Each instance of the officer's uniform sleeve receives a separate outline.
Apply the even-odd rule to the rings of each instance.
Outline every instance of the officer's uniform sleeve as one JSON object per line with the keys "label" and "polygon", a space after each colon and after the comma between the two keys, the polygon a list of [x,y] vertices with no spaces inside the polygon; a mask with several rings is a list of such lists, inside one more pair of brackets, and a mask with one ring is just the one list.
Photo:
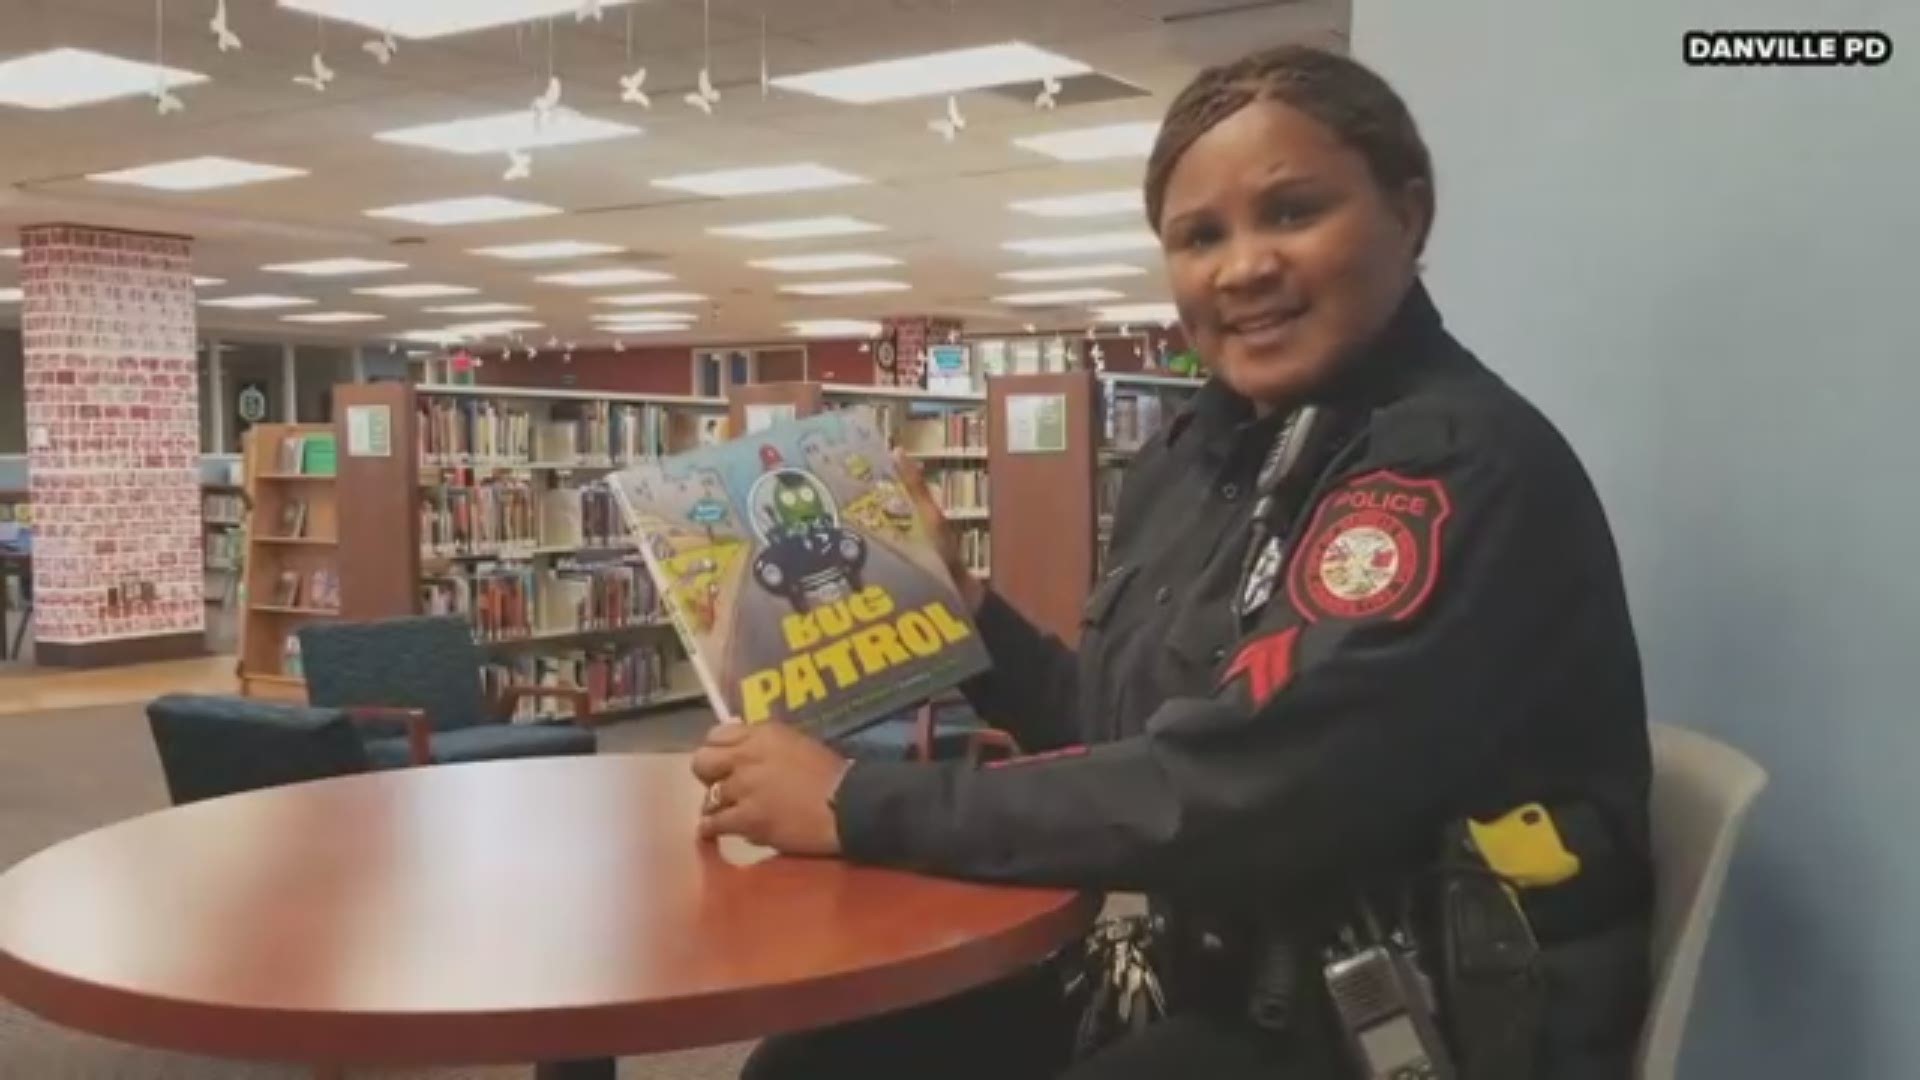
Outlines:
{"label": "officer's uniform sleeve", "polygon": [[1502,741],[1525,716],[1535,658],[1551,645],[1553,613],[1578,573],[1562,564],[1550,483],[1514,457],[1453,445],[1407,460],[1381,459],[1353,471],[1319,498],[1258,627],[1241,640],[1212,697],[1169,700],[1152,716],[1140,737],[987,766],[862,763],[848,771],[836,802],[842,845],[849,858],[981,879],[1133,890],[1305,885],[1403,854],[1485,782]]}
{"label": "officer's uniform sleeve", "polygon": [[982,718],[1012,735],[1025,750],[1048,750],[1077,740],[1079,662],[1077,654],[1059,639],[1040,630],[989,588],[974,620],[993,664],[992,669],[964,683],[960,688]]}

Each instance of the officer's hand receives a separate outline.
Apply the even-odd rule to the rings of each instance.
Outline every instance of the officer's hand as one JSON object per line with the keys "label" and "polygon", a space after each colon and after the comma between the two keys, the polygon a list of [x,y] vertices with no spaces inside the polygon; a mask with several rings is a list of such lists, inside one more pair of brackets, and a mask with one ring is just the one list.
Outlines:
{"label": "officer's hand", "polygon": [[836,818],[830,801],[849,763],[843,756],[792,726],[774,721],[750,725],[736,722],[717,725],[692,760],[694,776],[709,786],[709,800],[700,820],[700,836],[709,839],[734,834],[758,845],[797,855],[836,855],[841,849]]}
{"label": "officer's hand", "polygon": [[970,610],[977,611],[984,596],[984,589],[967,564],[962,553],[960,531],[949,521],[929,491],[920,462],[899,449],[894,449],[893,455],[897,470],[911,498],[923,526],[934,539],[943,560]]}

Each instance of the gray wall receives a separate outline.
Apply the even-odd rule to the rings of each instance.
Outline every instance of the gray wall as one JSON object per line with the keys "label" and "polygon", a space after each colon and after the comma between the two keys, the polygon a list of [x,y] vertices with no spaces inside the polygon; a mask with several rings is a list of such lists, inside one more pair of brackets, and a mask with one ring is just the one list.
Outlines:
{"label": "gray wall", "polygon": [[[1681,1071],[1684,1077],[1920,1077],[1920,929],[1920,855],[1910,837],[1920,818],[1920,715],[1914,670],[1920,666],[1920,368],[1910,319],[1920,285],[1920,14],[1913,3],[1829,0],[1813,18],[1794,0],[1556,4],[1526,0],[1356,0],[1353,48],[1408,96],[1437,153],[1441,211],[1428,277],[1456,332],[1561,422],[1596,475],[1621,540],[1656,713],[1662,720],[1707,730],[1753,752],[1774,774],[1733,872]],[[1686,69],[1679,59],[1685,29],[1813,26],[1881,28],[1895,40],[1894,63],[1878,69]]]}
{"label": "gray wall", "polygon": [[22,340],[18,329],[0,327],[0,454],[19,454],[25,452],[24,361]]}

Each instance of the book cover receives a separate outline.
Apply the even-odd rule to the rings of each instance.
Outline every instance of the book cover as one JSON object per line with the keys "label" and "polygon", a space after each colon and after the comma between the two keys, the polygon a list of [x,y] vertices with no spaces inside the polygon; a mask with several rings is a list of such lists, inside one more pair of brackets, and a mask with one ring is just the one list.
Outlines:
{"label": "book cover", "polygon": [[871,408],[852,408],[780,423],[742,438],[627,468],[609,482],[717,715],[751,723],[781,719],[827,739],[854,730],[924,700],[987,668],[987,655],[951,577],[898,476]]}

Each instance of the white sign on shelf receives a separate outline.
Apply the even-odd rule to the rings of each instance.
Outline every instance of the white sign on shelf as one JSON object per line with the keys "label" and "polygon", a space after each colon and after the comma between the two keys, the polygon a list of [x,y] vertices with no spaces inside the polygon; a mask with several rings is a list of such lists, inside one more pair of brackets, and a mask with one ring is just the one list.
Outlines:
{"label": "white sign on shelf", "polygon": [[1065,394],[1009,394],[1006,399],[1007,444],[1010,453],[1061,453],[1067,449],[1067,407]]}
{"label": "white sign on shelf", "polygon": [[765,430],[778,423],[793,420],[797,417],[797,407],[790,403],[746,404],[744,410],[745,434],[752,434]]}
{"label": "white sign on shelf", "polygon": [[347,407],[348,435],[348,456],[353,457],[390,457],[392,453],[391,424],[391,408],[386,405],[360,405]]}

